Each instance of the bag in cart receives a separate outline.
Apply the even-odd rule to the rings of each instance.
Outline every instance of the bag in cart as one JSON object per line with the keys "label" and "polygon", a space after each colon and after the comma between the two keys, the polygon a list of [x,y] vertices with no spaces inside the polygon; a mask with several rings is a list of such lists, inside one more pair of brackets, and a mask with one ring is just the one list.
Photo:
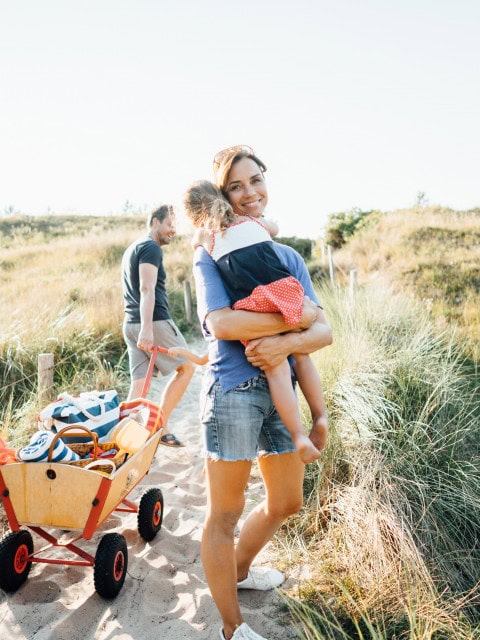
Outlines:
{"label": "bag in cart", "polygon": [[[82,392],[77,397],[64,392],[59,395],[56,401],[49,404],[41,411],[38,417],[38,425],[40,429],[51,430],[54,434],[67,426],[77,425],[87,429],[97,435],[100,442],[107,438],[109,433],[119,420],[120,412],[118,393],[114,390],[101,391]],[[87,439],[82,433],[81,428],[76,442],[83,442]]]}

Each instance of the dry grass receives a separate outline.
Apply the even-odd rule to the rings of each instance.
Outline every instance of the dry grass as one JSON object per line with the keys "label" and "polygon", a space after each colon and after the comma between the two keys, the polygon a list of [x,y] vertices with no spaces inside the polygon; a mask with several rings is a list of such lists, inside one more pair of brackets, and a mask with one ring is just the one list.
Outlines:
{"label": "dry grass", "polygon": [[298,621],[304,639],[413,638],[420,640],[474,638],[474,625],[467,620],[478,612],[480,550],[476,533],[480,527],[479,426],[479,402],[472,393],[472,380],[464,374],[462,356],[447,335],[438,334],[420,304],[404,295],[395,295],[374,285],[360,290],[353,305],[343,289],[322,290],[320,296],[334,331],[334,345],[315,356],[325,388],[331,427],[328,446],[322,457],[322,466],[309,465],[305,484],[306,508],[288,523],[277,542],[286,569],[295,573],[295,565],[304,567],[299,586],[284,595],[289,609]]}
{"label": "dry grass", "polygon": [[480,304],[480,211],[457,212],[439,207],[422,208],[395,211],[373,217],[372,221],[354,235],[344,247],[335,253],[335,262],[338,266],[338,276],[339,280],[353,268],[357,269],[360,284],[374,283],[378,286],[391,287],[393,291],[408,291],[423,303],[432,315],[440,329],[457,326],[460,338],[469,342],[473,359],[478,362],[480,354],[480,315],[478,311]]}
{"label": "dry grass", "polygon": [[[28,238],[23,237],[20,244],[2,249],[2,260],[0,264],[3,281],[1,296],[3,314],[0,319],[0,334],[3,342],[13,338],[25,344],[41,342],[46,343],[53,335],[67,338],[73,331],[93,330],[100,335],[106,333],[121,337],[123,310],[120,267],[122,254],[126,246],[145,231],[145,223],[141,218],[132,222],[113,225],[111,229],[99,229],[94,225],[80,234],[60,235],[45,242],[44,237],[33,234]],[[165,250],[165,262],[172,285],[190,276],[191,250],[186,239],[179,239]]]}

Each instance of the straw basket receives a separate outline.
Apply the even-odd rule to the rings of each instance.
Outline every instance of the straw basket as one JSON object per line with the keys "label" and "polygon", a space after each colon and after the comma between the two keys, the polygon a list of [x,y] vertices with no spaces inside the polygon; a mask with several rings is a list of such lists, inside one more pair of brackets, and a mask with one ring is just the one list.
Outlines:
{"label": "straw basket", "polygon": [[[65,463],[73,466],[82,467],[93,467],[93,470],[110,474],[113,469],[111,462],[113,462],[117,470],[125,461],[127,453],[122,453],[119,455],[118,447],[115,442],[98,442],[98,438],[97,434],[82,426],[78,425],[72,425],[64,428],[57,432],[50,445],[48,453],[48,461],[52,462],[52,456],[55,444],[59,438],[78,437],[78,429],[85,431],[92,440],[89,442],[73,442],[67,445],[69,448],[82,457],[82,459]],[[105,459],[105,464],[102,464],[102,459],[99,455],[100,453],[114,449],[118,452],[114,457]],[[68,434],[68,430],[74,430],[75,433]],[[98,462],[98,464],[92,465],[93,462]],[[89,456],[85,458],[82,456]]]}

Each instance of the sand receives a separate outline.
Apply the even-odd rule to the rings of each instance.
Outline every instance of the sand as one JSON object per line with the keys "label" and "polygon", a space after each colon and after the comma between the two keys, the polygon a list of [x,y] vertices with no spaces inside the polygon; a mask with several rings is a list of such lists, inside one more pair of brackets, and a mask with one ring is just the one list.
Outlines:
{"label": "sand", "polygon": [[[136,514],[113,514],[97,531],[90,541],[81,540],[77,545],[94,556],[100,539],[106,532],[116,532],[125,535],[128,548],[128,572],[122,589],[114,600],[104,600],[94,591],[93,568],[33,563],[27,582],[15,593],[7,595],[0,591],[0,640],[48,640],[112,640],[159,640],[215,640],[219,638],[220,619],[206,582],[200,557],[200,544],[206,500],[198,414],[198,403],[203,367],[197,367],[192,382],[170,419],[169,429],[186,444],[183,448],[159,447],[149,472],[127,497],[136,503],[149,487],[160,487],[164,497],[164,518],[162,527],[153,541],[147,543],[138,535]],[[240,602],[245,620],[252,628],[270,640],[288,640],[298,637],[289,626],[282,625],[279,593],[248,591],[239,591]],[[253,471],[247,495],[247,509],[261,498],[263,490],[260,480]],[[269,544],[257,559],[256,564],[274,564],[275,556],[273,545]],[[148,397],[157,402],[165,379],[153,379]],[[34,535],[35,550],[45,543]],[[48,530],[57,537],[63,532]],[[284,586],[292,586],[292,577]],[[199,344],[190,347],[198,351]]]}

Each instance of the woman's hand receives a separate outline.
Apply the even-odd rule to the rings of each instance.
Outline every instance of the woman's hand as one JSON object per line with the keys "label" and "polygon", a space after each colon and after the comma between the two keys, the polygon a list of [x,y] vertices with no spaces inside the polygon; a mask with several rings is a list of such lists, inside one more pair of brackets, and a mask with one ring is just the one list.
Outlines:
{"label": "woman's hand", "polygon": [[245,355],[251,364],[263,370],[267,370],[280,364],[288,355],[297,353],[307,355],[332,343],[332,332],[322,310],[315,306],[315,320],[306,330],[298,332],[291,332],[250,340],[245,350]]}
{"label": "woman's hand", "polygon": [[275,367],[279,365],[287,358],[290,353],[288,350],[283,334],[279,335],[256,339],[249,342],[245,350],[245,355],[250,364],[263,370],[267,370]]}

